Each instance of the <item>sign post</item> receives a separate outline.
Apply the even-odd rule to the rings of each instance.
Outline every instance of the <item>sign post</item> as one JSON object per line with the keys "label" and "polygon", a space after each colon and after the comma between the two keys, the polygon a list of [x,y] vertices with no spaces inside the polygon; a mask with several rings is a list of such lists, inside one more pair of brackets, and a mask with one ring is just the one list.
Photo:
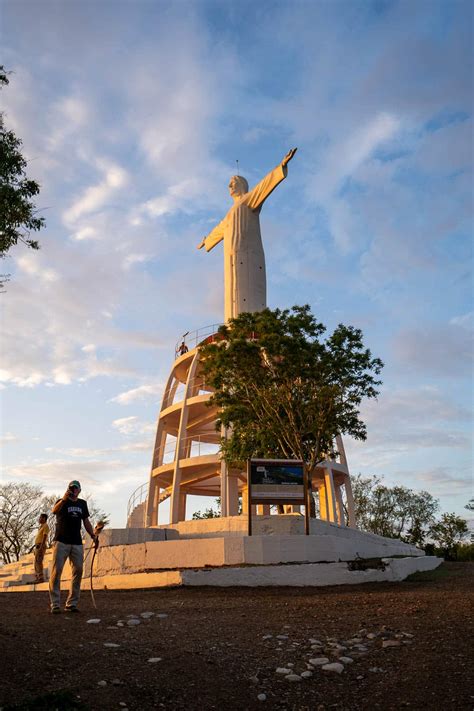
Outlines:
{"label": "sign post", "polygon": [[309,536],[309,497],[308,474],[305,464],[302,460],[250,459],[247,463],[248,505],[248,535],[252,536],[252,505],[259,504],[282,504],[305,505],[305,534]]}

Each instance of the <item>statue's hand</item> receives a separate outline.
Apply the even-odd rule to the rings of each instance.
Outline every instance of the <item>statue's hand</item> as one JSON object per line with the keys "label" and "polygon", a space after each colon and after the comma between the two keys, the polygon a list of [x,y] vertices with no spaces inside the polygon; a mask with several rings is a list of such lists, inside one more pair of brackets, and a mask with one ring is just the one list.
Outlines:
{"label": "statue's hand", "polygon": [[294,149],[290,149],[283,159],[282,161],[282,165],[283,167],[287,165],[288,162],[292,159],[295,154],[297,150],[297,148],[292,148]]}
{"label": "statue's hand", "polygon": [[197,249],[200,249],[205,246],[205,242],[206,238],[205,236],[199,244],[198,243]]}

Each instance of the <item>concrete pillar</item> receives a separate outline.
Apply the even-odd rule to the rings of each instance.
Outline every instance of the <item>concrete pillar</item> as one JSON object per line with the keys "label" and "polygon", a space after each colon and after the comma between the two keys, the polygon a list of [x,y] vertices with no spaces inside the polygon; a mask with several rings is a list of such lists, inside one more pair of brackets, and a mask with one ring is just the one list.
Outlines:
{"label": "concrete pillar", "polygon": [[325,481],[327,497],[327,501],[328,509],[327,508],[328,520],[331,522],[337,522],[336,502],[335,493],[333,474],[331,468],[327,466],[325,469]]}
{"label": "concrete pillar", "polygon": [[356,522],[355,509],[353,494],[350,477],[351,476],[347,475],[344,482],[349,518],[349,527],[353,528],[357,528]]}
{"label": "concrete pillar", "polygon": [[335,490],[336,507],[337,517],[337,521],[340,526],[345,526],[345,522],[343,502],[342,495],[341,487],[336,485]]}
{"label": "concrete pillar", "polygon": [[[239,481],[237,476],[232,476],[230,472],[228,472],[227,481],[227,516],[235,516],[239,515],[239,492],[238,487]],[[246,513],[245,509],[242,513]]]}
{"label": "concrete pillar", "polygon": [[320,516],[321,520],[328,520],[328,510],[327,495],[325,482],[318,487],[319,502],[320,508]]}
{"label": "concrete pillar", "polygon": [[179,497],[179,521],[185,521],[186,517],[186,510],[187,494],[183,492],[180,492]]}
{"label": "concrete pillar", "polygon": [[268,504],[261,504],[257,505],[257,515],[270,515],[270,505]]}
{"label": "concrete pillar", "polygon": [[197,349],[188,372],[181,413],[180,421],[177,438],[174,466],[172,492],[170,506],[170,523],[176,523],[185,519],[180,519],[180,500],[181,470],[179,464],[180,460],[184,456],[187,443],[186,439],[189,409],[187,402],[188,398],[193,386],[193,381],[199,360],[198,350]]}

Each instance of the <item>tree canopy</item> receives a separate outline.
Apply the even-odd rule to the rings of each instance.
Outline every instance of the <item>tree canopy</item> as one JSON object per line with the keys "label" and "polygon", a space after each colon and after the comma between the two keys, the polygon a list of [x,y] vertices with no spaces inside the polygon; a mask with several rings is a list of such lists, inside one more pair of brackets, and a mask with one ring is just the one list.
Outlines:
{"label": "tree canopy", "polygon": [[219,329],[218,341],[202,347],[203,366],[206,380],[215,390],[209,402],[219,407],[218,425],[227,428],[227,437],[221,439],[222,455],[229,465],[242,467],[246,459],[253,457],[297,458],[304,461],[310,473],[319,461],[334,450],[335,437],[339,434],[346,434],[360,440],[366,439],[366,427],[360,416],[359,405],[364,398],[375,398],[381,381],[376,378],[383,366],[382,360],[373,357],[369,349],[364,346],[362,332],[358,329],[340,324],[329,337],[324,338],[326,327],[312,316],[309,305],[283,310],[278,309],[252,313],[243,313]]}
{"label": "tree canopy", "polygon": [[[39,249],[39,243],[30,237],[31,232],[39,231],[44,225],[45,221],[43,217],[38,217],[33,198],[39,193],[40,187],[36,181],[29,179],[26,175],[27,162],[21,152],[22,141],[13,132],[6,129],[4,123],[4,115],[0,112],[0,258],[5,257],[10,248],[20,242],[33,249]],[[4,67],[0,65],[0,88],[10,83]]]}
{"label": "tree canopy", "polygon": [[439,508],[439,501],[426,491],[416,492],[404,486],[399,485],[392,487],[385,485],[379,476],[364,477],[360,474],[352,478],[352,486],[357,524],[360,529],[390,538],[400,538],[409,543],[419,546],[423,545],[431,526],[434,522],[434,517]]}

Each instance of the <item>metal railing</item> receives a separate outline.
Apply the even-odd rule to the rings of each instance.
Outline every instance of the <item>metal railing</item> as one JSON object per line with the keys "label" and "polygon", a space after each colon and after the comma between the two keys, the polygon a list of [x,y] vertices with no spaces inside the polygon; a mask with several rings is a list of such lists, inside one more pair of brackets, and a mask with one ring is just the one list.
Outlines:
{"label": "metal railing", "polygon": [[[173,388],[176,381],[175,380],[165,392],[163,398],[163,409],[168,407],[184,398],[185,389],[187,384],[183,382],[179,382],[179,383],[174,391]],[[190,397],[194,397],[198,395],[213,393],[213,387],[206,385],[205,381],[202,376],[197,376],[191,379],[189,386],[190,393]]]}
{"label": "metal railing", "polygon": [[[215,454],[219,452],[220,446],[218,442],[215,443],[203,441],[203,435],[196,435],[183,438],[182,443],[184,444],[185,458],[189,458]],[[177,440],[173,439],[172,441],[166,441],[162,449],[160,449],[158,455],[162,460],[162,464],[168,464],[176,460],[176,448]]]}
{"label": "metal railing", "polygon": [[129,499],[127,506],[127,523],[128,523],[130,516],[135,508],[146,500],[148,492],[149,483],[147,482],[138,487],[132,494]]}
{"label": "metal railing", "polygon": [[183,340],[190,351],[202,342],[216,334],[219,328],[223,324],[213,324],[192,331],[186,332],[176,344],[175,349],[175,358],[180,356],[179,349]]}

